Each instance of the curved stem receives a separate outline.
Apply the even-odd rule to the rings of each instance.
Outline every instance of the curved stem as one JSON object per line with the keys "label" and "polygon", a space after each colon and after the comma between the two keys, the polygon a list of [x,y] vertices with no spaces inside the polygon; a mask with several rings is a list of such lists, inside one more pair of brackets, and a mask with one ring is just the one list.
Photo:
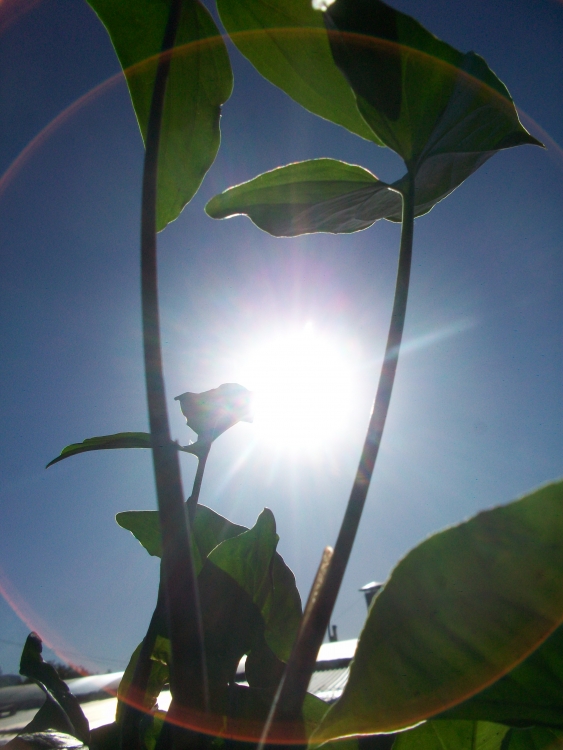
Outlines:
{"label": "curved stem", "polygon": [[343,578],[357,532],[379,449],[390,402],[397,366],[405,319],[411,265],[414,222],[414,176],[409,170],[409,182],[403,194],[403,206],[401,240],[394,300],[384,359],[373,409],[356,476],[328,570],[311,606],[307,605],[308,619],[304,619],[286,669],[278,703],[279,717],[301,708],[320,647],[327,629]]}
{"label": "curved stem", "polygon": [[182,10],[182,0],[172,0],[168,20],[156,73],[146,138],[146,147],[143,178],[141,236],[141,270],[143,335],[146,387],[162,542],[162,580],[166,604],[172,656],[170,681],[172,694],[178,707],[189,706],[205,707],[203,638],[199,625],[197,583],[192,562],[190,533],[186,521],[178,453],[171,441],[166,406],[161,349],[157,281],[156,214],[158,156],[163,108],[171,55]]}

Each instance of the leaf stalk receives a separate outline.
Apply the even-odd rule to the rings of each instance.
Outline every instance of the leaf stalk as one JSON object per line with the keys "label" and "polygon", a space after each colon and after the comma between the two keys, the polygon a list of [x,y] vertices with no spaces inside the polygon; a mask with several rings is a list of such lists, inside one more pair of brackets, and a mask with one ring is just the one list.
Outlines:
{"label": "leaf stalk", "polygon": [[278,699],[278,713],[281,719],[285,707],[297,707],[301,709],[315,665],[318,653],[326,633],[358,529],[380,445],[390,402],[397,367],[405,320],[411,267],[414,224],[414,202],[415,196],[414,171],[409,169],[407,184],[403,192],[402,230],[394,300],[384,359],[375,400],[359,464],[337,540],[326,574],[320,583],[315,581],[306,610],[300,631],[285,671]]}
{"label": "leaf stalk", "polygon": [[141,240],[141,274],[143,339],[146,387],[155,476],[162,540],[162,580],[165,598],[172,658],[170,669],[171,690],[177,709],[187,706],[205,708],[203,639],[200,624],[197,582],[192,561],[190,533],[186,521],[178,453],[171,440],[167,413],[162,361],[158,296],[156,225],[158,156],[163,108],[171,57],[182,10],[182,0],[172,0],[156,73],[146,137],[142,197]]}

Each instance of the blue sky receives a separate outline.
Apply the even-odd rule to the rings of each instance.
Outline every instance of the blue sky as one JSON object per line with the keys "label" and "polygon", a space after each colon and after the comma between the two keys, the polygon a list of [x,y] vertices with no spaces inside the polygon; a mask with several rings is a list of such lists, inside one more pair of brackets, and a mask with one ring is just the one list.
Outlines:
{"label": "blue sky", "polygon": [[[54,125],[3,182],[0,196],[1,314],[0,582],[13,604],[0,597],[0,665],[4,672],[17,671],[19,650],[32,626],[64,657],[94,670],[121,669],[144,634],[156,596],[158,565],[113,518],[118,511],[156,507],[150,456],[145,450],[82,455],[44,471],[44,465],[66,445],[91,436],[147,428],[141,353],[138,253],[142,145],[124,82],[117,77],[61,118],[66,109],[120,71],[108,37],[84,1],[50,0],[19,5],[14,1],[0,6],[0,175],[6,172],[30,142],[58,117]],[[432,532],[496,504],[506,502],[563,473],[563,259],[563,151],[562,95],[563,4],[555,0],[478,0],[472,3],[402,0],[393,4],[459,49],[479,52],[510,90],[528,127],[549,149],[523,147],[498,154],[430,214],[416,221],[412,284],[401,361],[383,443],[362,524],[334,616],[341,637],[356,637],[366,613],[358,588],[372,579],[383,580],[408,549]],[[193,438],[173,397],[185,391],[202,391],[237,378],[247,349],[309,323],[344,353],[353,372],[348,420],[328,435],[321,451],[299,453],[261,440],[252,425],[240,424],[216,441],[205,478],[200,500],[238,523],[252,525],[264,505],[274,510],[280,536],[279,550],[294,571],[304,599],[324,546],[334,542],[353,477],[375,389],[389,318],[399,238],[398,227],[385,222],[346,238],[320,235],[288,240],[272,239],[241,217],[217,223],[203,214],[204,203],[218,191],[283,163],[326,155],[365,166],[387,181],[403,174],[399,158],[309,114],[264,80],[233,50],[235,92],[223,109],[221,151],[196,198],[159,239],[163,342],[173,436],[183,442]],[[195,460],[182,456],[186,496],[193,478]]]}

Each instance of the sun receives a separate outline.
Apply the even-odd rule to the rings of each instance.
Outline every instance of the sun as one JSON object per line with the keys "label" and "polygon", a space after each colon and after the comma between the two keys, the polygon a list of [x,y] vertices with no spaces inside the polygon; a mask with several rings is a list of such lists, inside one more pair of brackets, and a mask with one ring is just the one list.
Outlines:
{"label": "sun", "polygon": [[241,364],[240,381],[254,392],[254,421],[257,439],[262,439],[290,449],[312,450],[337,438],[346,426],[354,383],[354,372],[343,346],[317,331],[313,323],[309,322],[301,328],[273,336],[252,350]]}

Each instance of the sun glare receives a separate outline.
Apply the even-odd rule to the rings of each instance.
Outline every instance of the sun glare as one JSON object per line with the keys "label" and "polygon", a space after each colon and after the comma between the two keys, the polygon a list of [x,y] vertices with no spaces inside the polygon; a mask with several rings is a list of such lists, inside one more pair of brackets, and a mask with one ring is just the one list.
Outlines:
{"label": "sun glare", "polygon": [[338,437],[346,425],[353,386],[353,371],[341,347],[317,331],[312,323],[307,323],[303,328],[272,338],[251,352],[242,367],[241,381],[254,392],[254,420],[257,437],[294,449],[312,449]]}

